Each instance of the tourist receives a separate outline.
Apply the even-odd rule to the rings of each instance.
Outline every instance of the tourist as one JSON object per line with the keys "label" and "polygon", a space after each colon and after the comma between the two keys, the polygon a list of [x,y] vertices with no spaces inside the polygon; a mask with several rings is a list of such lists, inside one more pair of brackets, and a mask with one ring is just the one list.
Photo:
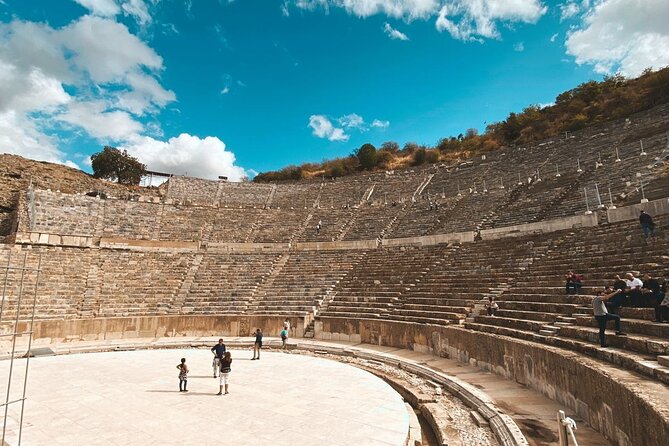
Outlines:
{"label": "tourist", "polygon": [[643,297],[643,304],[650,307],[657,308],[664,297],[660,298],[660,284],[658,280],[653,278],[649,273],[645,273],[643,277],[643,286],[641,290]]}
{"label": "tourist", "polygon": [[255,336],[254,347],[254,352],[252,360],[259,360],[260,358],[260,352],[262,345],[262,340],[263,336],[262,332],[260,328],[257,328],[257,329],[254,335]]}
{"label": "tourist", "polygon": [[220,384],[219,391],[216,395],[222,395],[224,390],[224,394],[229,394],[228,388],[229,382],[229,375],[231,371],[231,365],[232,361],[230,352],[226,351],[224,355],[221,360],[220,373]]}
{"label": "tourist", "polygon": [[481,231],[477,229],[474,236],[474,241],[480,241],[482,240]]}
{"label": "tourist", "polygon": [[186,359],[181,357],[180,363],[176,367],[179,371],[179,392],[188,392],[187,387],[187,375],[189,370],[186,364]]}
{"label": "tourist", "polygon": [[323,221],[319,220],[316,226],[316,235],[319,235],[322,227],[322,222]]}
{"label": "tourist", "polygon": [[625,336],[620,327],[620,315],[609,313],[606,307],[605,302],[621,293],[621,290],[617,290],[612,293],[607,294],[603,291],[598,291],[592,302],[594,316],[598,323],[599,329],[599,335],[600,345],[603,347],[607,347],[605,336],[606,325],[609,320],[613,320],[615,324],[615,332],[617,336]]}
{"label": "tourist", "polygon": [[290,331],[291,323],[290,325],[290,320],[287,318],[286,318],[283,323],[283,328],[288,331]]}
{"label": "tourist", "polygon": [[[615,295],[605,302],[605,304],[609,312],[612,313],[617,314],[620,307],[625,306],[627,299],[624,288],[620,289],[617,289],[610,286],[606,286],[604,290],[605,295],[616,293]],[[617,294],[616,291],[620,291]]]}
{"label": "tourist", "polygon": [[566,294],[572,294],[569,290],[573,290],[573,294],[577,294],[582,286],[583,276],[579,274],[577,274],[572,271],[568,271],[565,277],[566,279],[566,287],[565,285]]}
{"label": "tourist", "polygon": [[213,377],[216,378],[217,376],[217,372],[220,368],[220,363],[221,359],[226,352],[226,347],[222,338],[220,338],[217,344],[210,349],[214,355],[213,364]]}
{"label": "tourist", "polygon": [[646,239],[650,236],[655,236],[655,225],[651,216],[642,210],[639,217],[639,221]]}
{"label": "tourist", "polygon": [[635,274],[631,272],[626,274],[626,293],[628,297],[630,305],[634,307],[643,307],[643,295],[641,289],[643,286],[643,282],[634,275]]}
{"label": "tourist", "polygon": [[288,330],[284,327],[280,333],[280,335],[282,342],[282,349],[284,350],[286,349],[286,345],[288,338]]}
{"label": "tourist", "polygon": [[620,275],[616,274],[615,278],[613,285],[613,289],[624,291],[627,287],[626,281],[621,278]]}
{"label": "tourist", "polygon": [[667,287],[669,280],[669,276],[663,280],[660,289],[660,295],[661,299],[660,304],[656,307],[655,311],[656,317],[656,322],[669,322],[669,293],[667,293]]}
{"label": "tourist", "polygon": [[488,300],[489,300],[487,304],[486,303],[487,312],[489,316],[495,316],[496,312],[497,311],[499,307],[497,303],[495,301],[493,296],[489,296]]}

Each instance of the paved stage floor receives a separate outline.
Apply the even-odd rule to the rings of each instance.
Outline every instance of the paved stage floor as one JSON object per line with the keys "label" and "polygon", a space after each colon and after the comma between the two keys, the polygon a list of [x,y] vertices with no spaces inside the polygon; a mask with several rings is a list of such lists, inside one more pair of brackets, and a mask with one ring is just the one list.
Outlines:
{"label": "paved stage floor", "polygon": [[[217,396],[219,380],[212,377],[212,353],[204,349],[150,350],[79,354],[33,358],[30,363],[22,445],[195,445],[214,444],[268,446],[299,445],[380,445],[403,445],[408,432],[409,418],[401,397],[385,382],[365,371],[334,361],[302,355],[264,352],[261,361],[251,361],[251,352],[247,350],[232,350],[233,360],[229,395]],[[187,393],[179,393],[177,363],[184,356],[190,369]],[[22,391],[23,361],[15,363],[12,399]],[[12,407],[7,435],[8,444],[16,444],[18,412]],[[10,361],[0,361],[0,385],[5,386]]]}

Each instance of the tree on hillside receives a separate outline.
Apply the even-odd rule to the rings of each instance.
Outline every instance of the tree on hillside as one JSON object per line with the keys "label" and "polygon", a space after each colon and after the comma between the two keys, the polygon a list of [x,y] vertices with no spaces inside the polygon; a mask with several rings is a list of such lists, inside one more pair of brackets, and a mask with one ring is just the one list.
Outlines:
{"label": "tree on hillside", "polygon": [[360,165],[363,169],[370,170],[376,166],[377,162],[377,153],[376,149],[372,144],[366,143],[360,147],[356,153]]}
{"label": "tree on hillside", "polygon": [[96,153],[91,156],[92,166],[95,177],[116,181],[121,184],[132,185],[139,185],[141,178],[145,173],[146,166],[140,162],[134,157],[128,154],[126,150],[122,151],[114,147],[109,146],[105,146],[101,152]]}

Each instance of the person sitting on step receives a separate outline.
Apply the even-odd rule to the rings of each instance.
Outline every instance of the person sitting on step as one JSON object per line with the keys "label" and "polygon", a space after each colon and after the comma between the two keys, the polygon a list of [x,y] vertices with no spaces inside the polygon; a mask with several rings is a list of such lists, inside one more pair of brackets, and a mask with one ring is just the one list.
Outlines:
{"label": "person sitting on step", "polygon": [[489,316],[495,316],[496,312],[497,311],[499,307],[497,303],[495,301],[493,296],[488,297],[489,302],[486,305],[487,312]]}
{"label": "person sitting on step", "polygon": [[[583,282],[583,275],[577,274],[570,270],[565,276],[566,280],[565,290],[567,294],[578,294]],[[573,293],[570,291],[573,290]]]}
{"label": "person sitting on step", "polygon": [[630,306],[635,307],[643,307],[643,295],[641,289],[643,286],[643,282],[639,278],[635,277],[635,273],[630,272],[626,274],[626,290],[625,290]]}

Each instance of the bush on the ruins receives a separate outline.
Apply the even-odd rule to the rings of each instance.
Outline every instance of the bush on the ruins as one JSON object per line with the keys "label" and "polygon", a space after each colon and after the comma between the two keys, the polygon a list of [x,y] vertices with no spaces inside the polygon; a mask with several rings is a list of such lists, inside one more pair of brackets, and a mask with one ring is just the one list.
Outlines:
{"label": "bush on the ruins", "polygon": [[366,143],[360,147],[356,153],[360,165],[363,169],[370,170],[374,168],[377,164],[377,153],[376,149],[372,144]]}
{"label": "bush on the ruins", "polygon": [[398,143],[393,141],[387,141],[382,144],[380,150],[383,150],[389,153],[393,154],[397,153],[400,149],[400,147]]}
{"label": "bush on the ruins", "polygon": [[385,149],[382,149],[377,151],[377,166],[383,168],[388,168],[390,165],[394,157],[393,153]]}
{"label": "bush on the ruins", "polygon": [[101,152],[96,153],[91,156],[92,166],[94,177],[116,181],[121,184],[132,185],[138,185],[146,170],[146,166],[140,162],[134,157],[128,154],[126,150],[122,151],[113,147],[105,146]]}

